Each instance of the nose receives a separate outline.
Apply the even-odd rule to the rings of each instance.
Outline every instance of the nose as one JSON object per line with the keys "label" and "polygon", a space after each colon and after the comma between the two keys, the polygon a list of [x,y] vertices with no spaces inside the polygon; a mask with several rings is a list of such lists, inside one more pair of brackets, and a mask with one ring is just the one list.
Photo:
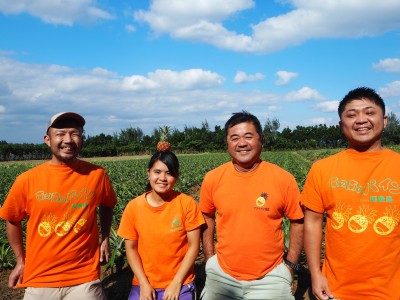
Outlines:
{"label": "nose", "polygon": [[165,181],[166,181],[167,177],[167,174],[163,172],[162,171],[159,175],[160,180]]}
{"label": "nose", "polygon": [[243,147],[247,145],[247,143],[245,137],[241,137],[240,139],[239,137],[238,145],[239,147]]}
{"label": "nose", "polygon": [[72,142],[73,141],[72,136],[72,134],[68,133],[66,133],[63,137],[63,142],[68,143]]}
{"label": "nose", "polygon": [[356,123],[363,123],[367,122],[367,116],[365,114],[361,113],[359,113],[358,115],[357,113],[356,119]]}

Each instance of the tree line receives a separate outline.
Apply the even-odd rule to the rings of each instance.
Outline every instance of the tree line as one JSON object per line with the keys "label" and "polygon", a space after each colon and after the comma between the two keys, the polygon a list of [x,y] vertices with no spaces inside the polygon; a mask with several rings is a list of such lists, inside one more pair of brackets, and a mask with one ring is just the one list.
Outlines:
{"label": "tree line", "polygon": [[[129,127],[111,135],[101,134],[94,136],[84,136],[84,146],[81,152],[81,157],[99,157],[133,155],[152,154],[156,149],[156,144],[165,133],[168,141],[172,144],[172,150],[176,153],[220,152],[226,149],[224,128],[218,125],[211,129],[205,120],[200,127],[193,127],[185,126],[182,131],[168,126],[162,126],[155,128],[151,134],[145,135],[139,127]],[[287,128],[279,131],[280,123],[277,118],[267,119],[263,126],[264,140],[264,149],[271,151],[275,150],[330,149],[346,147],[347,143],[341,132],[339,125],[328,126],[324,124],[309,126],[297,126],[293,129]],[[46,144],[19,144],[0,141],[0,161],[23,160],[40,160],[50,158],[50,152]],[[383,144],[387,146],[400,144],[400,121],[392,111],[388,116],[388,123],[382,136]]]}

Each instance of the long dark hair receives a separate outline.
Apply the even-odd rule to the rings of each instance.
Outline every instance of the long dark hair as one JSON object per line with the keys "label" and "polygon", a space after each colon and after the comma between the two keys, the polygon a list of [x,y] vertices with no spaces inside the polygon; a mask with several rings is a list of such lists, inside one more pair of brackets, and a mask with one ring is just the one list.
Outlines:
{"label": "long dark hair", "polygon": [[[169,151],[158,151],[153,154],[148,164],[148,170],[150,170],[153,166],[155,162],[160,161],[166,165],[168,169],[168,170],[173,177],[177,179],[179,176],[179,162],[176,156],[173,152]],[[152,189],[150,183],[148,182],[146,187],[146,191],[150,191]]]}

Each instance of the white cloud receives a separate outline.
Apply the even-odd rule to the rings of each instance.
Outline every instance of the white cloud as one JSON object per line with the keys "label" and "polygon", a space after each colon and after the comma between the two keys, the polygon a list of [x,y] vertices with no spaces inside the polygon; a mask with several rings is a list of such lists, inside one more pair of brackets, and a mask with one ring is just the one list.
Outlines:
{"label": "white cloud", "polygon": [[198,69],[190,69],[179,72],[168,70],[157,70],[154,72],[150,72],[147,77],[135,75],[123,79],[123,87],[128,90],[144,90],[161,89],[166,88],[172,90],[205,89],[221,85],[223,84],[224,78],[216,73],[209,71]]}
{"label": "white cloud", "polygon": [[373,68],[380,71],[389,72],[400,72],[400,59],[398,58],[389,58],[381,60],[380,59],[379,63],[373,64]]}
{"label": "white cloud", "polygon": [[288,93],[285,97],[286,100],[290,102],[299,101],[318,100],[323,100],[324,98],[319,94],[317,90],[308,87],[304,87],[296,91]]}
{"label": "white cloud", "polygon": [[251,0],[232,0],[228,1],[224,0],[204,0],[200,1],[196,0],[153,0],[148,11],[142,10],[136,11],[134,14],[136,20],[146,22],[158,33],[174,33],[178,30],[192,26],[196,27],[203,22],[213,25],[217,24],[240,11],[254,7],[255,3]]}
{"label": "white cloud", "polygon": [[237,72],[234,78],[234,83],[239,84],[244,83],[257,81],[262,80],[265,78],[265,75],[261,73],[256,73],[252,75],[246,73],[242,71],[237,71]]}
{"label": "white cloud", "polygon": [[267,107],[267,110],[270,112],[274,112],[282,110],[282,106],[272,105],[271,105]]}
{"label": "white cloud", "polygon": [[[256,24],[249,24],[244,32],[238,32],[228,27],[227,23],[235,27],[235,18],[242,13],[244,21],[247,10],[258,9],[254,0],[184,0],[152,0],[148,10],[138,10],[133,13],[135,21],[147,23],[156,35],[167,34],[173,38],[200,42],[213,45],[218,48],[241,52],[248,52],[269,53],[298,45],[310,40],[325,38],[356,38],[376,35],[395,30],[400,29],[400,20],[397,15],[400,10],[400,1],[394,0],[379,1],[373,0],[328,0],[324,1],[316,0],[294,0],[276,1],[275,5],[283,5],[291,10],[283,14],[265,19]],[[38,18],[47,23],[71,26],[76,23],[89,23],[99,20],[110,20],[115,18],[111,13],[102,8],[99,1],[93,0],[0,0],[0,12],[6,15],[26,13]],[[135,25],[126,25],[125,29],[132,32],[136,30]]]}
{"label": "white cloud", "polygon": [[108,70],[103,68],[98,67],[91,70],[91,72],[93,75],[106,76],[114,77],[118,75],[114,72],[112,72]]}
{"label": "white cloud", "polygon": [[[276,95],[258,91],[244,91],[236,92],[223,89],[224,78],[215,72],[199,69],[190,69],[178,71],[170,70],[157,70],[150,72],[145,76],[138,74],[125,77],[102,68],[95,68],[88,70],[79,68],[75,69],[62,66],[24,63],[4,57],[0,57],[0,101],[2,109],[8,113],[1,113],[0,136],[11,142],[42,142],[43,130],[49,116],[61,111],[76,111],[83,114],[87,120],[86,133],[91,136],[102,133],[111,134],[132,126],[141,128],[145,133],[149,133],[160,124],[170,124],[182,131],[184,125],[198,126],[206,119],[211,127],[224,124],[220,120],[234,112],[246,109],[257,115],[261,115],[268,110],[272,110],[280,98]],[[9,136],[9,126],[13,126],[13,137]],[[32,140],[25,140],[28,135]]]}
{"label": "white cloud", "polygon": [[126,25],[125,28],[128,32],[135,32],[137,30],[135,26],[133,25]]}
{"label": "white cloud", "polygon": [[309,40],[321,38],[357,38],[365,36],[372,36],[400,28],[400,20],[398,16],[400,9],[400,1],[392,0],[385,1],[367,0],[362,1],[356,0],[294,0],[280,1],[285,4],[289,3],[294,9],[288,13],[266,19],[254,25],[248,24],[253,32],[249,35],[230,30],[223,25],[225,21],[230,20],[234,15],[249,9],[256,8],[254,2],[249,0],[234,0],[230,1],[220,0],[188,0],[184,1],[176,0],[153,0],[149,10],[136,11],[134,15],[137,21],[146,22],[156,34],[168,34],[173,38],[196,41],[213,45],[219,48],[242,52],[252,52],[269,53],[301,44]]}
{"label": "white cloud", "polygon": [[388,98],[393,97],[399,97],[400,95],[400,82],[399,80],[387,84],[386,86],[379,89],[379,92],[380,94],[383,98],[388,97]]}
{"label": "white cloud", "polygon": [[5,113],[6,111],[6,110],[5,106],[1,105],[0,106],[0,113]]}
{"label": "white cloud", "polygon": [[12,56],[16,54],[16,53],[15,51],[5,50],[0,50],[0,56]]}
{"label": "white cloud", "polygon": [[321,111],[324,112],[337,112],[338,107],[339,103],[339,101],[325,101],[317,104],[315,106],[316,109]]}
{"label": "white cloud", "polygon": [[0,11],[5,14],[18,14],[27,13],[40,19],[46,23],[67,25],[68,26],[72,26],[75,22],[82,23],[89,23],[98,20],[108,20],[113,19],[113,16],[109,13],[99,8],[95,0],[76,0],[72,1],[66,0],[0,0]]}
{"label": "white cloud", "polygon": [[284,85],[288,84],[291,80],[298,77],[298,74],[293,72],[283,71],[284,70],[276,72],[277,77],[278,75],[278,79],[276,82],[277,85]]}

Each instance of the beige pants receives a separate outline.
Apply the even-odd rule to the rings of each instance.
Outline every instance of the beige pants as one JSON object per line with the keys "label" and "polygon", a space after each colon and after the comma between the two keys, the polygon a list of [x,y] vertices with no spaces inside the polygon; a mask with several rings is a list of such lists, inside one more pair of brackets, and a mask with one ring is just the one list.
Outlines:
{"label": "beige pants", "polygon": [[55,288],[40,288],[30,287],[26,288],[23,300],[75,300],[106,300],[107,298],[101,284],[100,280],[93,281],[74,286]]}
{"label": "beige pants", "polygon": [[277,266],[270,272],[261,278],[249,281],[238,280],[224,272],[219,265],[216,254],[207,261],[205,268],[206,274],[206,279],[205,286],[202,292],[200,299],[205,300],[260,300],[294,300],[291,289],[292,276],[287,266],[283,262]]}

